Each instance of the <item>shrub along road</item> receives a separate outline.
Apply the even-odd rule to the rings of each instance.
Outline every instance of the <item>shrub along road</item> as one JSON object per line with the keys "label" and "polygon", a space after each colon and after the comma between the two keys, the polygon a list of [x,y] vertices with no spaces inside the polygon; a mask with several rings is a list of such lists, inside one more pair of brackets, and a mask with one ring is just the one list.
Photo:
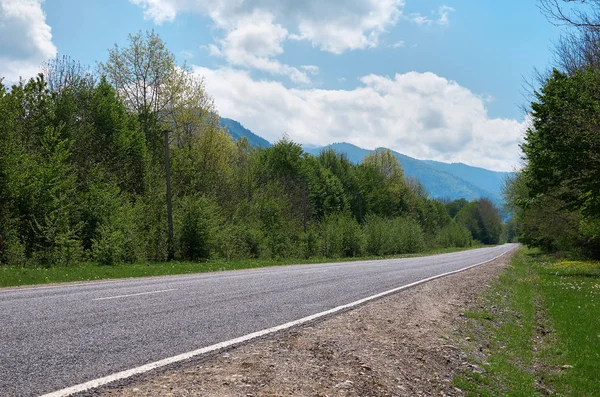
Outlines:
{"label": "shrub along road", "polygon": [[195,275],[163,277],[0,291],[0,338],[2,345],[0,352],[0,389],[6,395],[36,395],[57,390],[238,337],[324,311],[430,277],[460,269],[489,260],[514,249],[515,245],[509,245],[420,258],[297,266]]}

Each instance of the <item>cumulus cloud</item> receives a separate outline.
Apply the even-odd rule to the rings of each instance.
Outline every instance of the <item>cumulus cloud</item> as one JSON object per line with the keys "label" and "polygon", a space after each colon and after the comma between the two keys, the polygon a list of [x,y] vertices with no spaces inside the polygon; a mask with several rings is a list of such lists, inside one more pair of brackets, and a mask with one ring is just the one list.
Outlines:
{"label": "cumulus cloud", "polygon": [[315,67],[306,66],[310,69],[301,70],[280,62],[274,58],[283,52],[282,42],[288,37],[288,31],[279,24],[274,24],[272,13],[256,10],[252,14],[239,19],[235,25],[231,26],[224,38],[217,40],[220,47],[211,44],[208,48],[210,55],[224,57],[230,65],[252,68],[276,75],[288,76],[294,82],[306,84],[310,82],[307,72],[313,72]]}
{"label": "cumulus cloud", "polygon": [[431,73],[412,72],[391,77],[372,75],[362,77],[360,86],[352,90],[334,90],[287,88],[279,82],[253,79],[246,71],[223,68],[217,70],[195,67],[194,72],[205,77],[209,94],[214,96],[222,116],[234,118],[270,141],[276,141],[286,133],[296,142],[324,145],[334,142],[345,141],[366,148],[387,147],[416,158],[463,163],[498,170],[512,170],[519,162],[519,144],[525,124],[514,120],[489,118],[484,99],[458,84]]}
{"label": "cumulus cloud", "polygon": [[237,27],[240,21],[246,19],[255,12],[270,13],[278,24],[289,31],[288,39],[305,40],[323,50],[338,54],[345,51],[376,46],[380,35],[396,23],[401,15],[405,0],[358,0],[354,1],[340,0],[223,0],[219,1],[209,0],[129,0],[143,8],[145,17],[153,20],[158,24],[174,20],[179,12],[199,12],[208,16],[215,22],[216,26],[229,32]]}
{"label": "cumulus cloud", "polygon": [[[240,0],[129,0],[142,8],[145,16],[158,24],[174,21],[179,13],[200,13],[212,19],[217,36],[214,43],[203,47],[213,56],[222,57],[229,65],[257,70],[278,76],[286,76],[296,83],[309,84],[317,68],[311,65],[286,65],[276,58],[283,53],[285,41],[304,41],[321,50],[340,55],[347,51],[376,47],[380,45],[380,37],[400,20],[405,4],[404,0]],[[435,13],[434,20],[416,13],[405,17],[420,25],[435,25],[445,26],[449,24],[449,15],[454,9],[442,5]],[[400,48],[404,46],[404,41],[399,41],[387,47]]]}
{"label": "cumulus cloud", "polygon": [[46,18],[41,6],[43,0],[0,0],[0,34],[1,40],[0,63],[0,76],[6,78],[8,82],[17,82],[20,77],[29,78],[38,73],[42,62],[56,56],[57,50],[52,41],[51,27],[46,24]]}

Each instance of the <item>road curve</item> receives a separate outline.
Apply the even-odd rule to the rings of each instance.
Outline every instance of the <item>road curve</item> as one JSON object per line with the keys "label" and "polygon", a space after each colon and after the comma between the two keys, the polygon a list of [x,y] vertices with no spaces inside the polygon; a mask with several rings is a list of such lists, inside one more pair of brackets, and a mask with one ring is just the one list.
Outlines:
{"label": "road curve", "polygon": [[501,246],[419,258],[380,260],[280,267],[192,275],[170,276],[18,289],[0,289],[0,396],[33,396],[51,392],[248,334],[324,311],[433,276],[457,270],[492,259],[515,248],[514,243]]}

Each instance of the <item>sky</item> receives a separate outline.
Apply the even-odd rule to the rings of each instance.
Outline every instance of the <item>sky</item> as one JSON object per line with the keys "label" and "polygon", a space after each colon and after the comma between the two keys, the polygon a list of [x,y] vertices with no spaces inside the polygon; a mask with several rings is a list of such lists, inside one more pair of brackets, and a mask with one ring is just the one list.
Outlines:
{"label": "sky", "polygon": [[553,45],[562,31],[540,14],[536,0],[127,0],[0,0],[0,75],[9,83],[34,76],[44,61],[57,55],[68,55],[93,69],[108,58],[108,50],[116,44],[126,47],[128,34],[154,29],[181,63],[185,62],[194,73],[205,79],[207,91],[214,99],[220,116],[235,119],[272,143],[285,136],[301,144],[322,145],[345,141],[367,149],[386,147],[416,158],[462,163],[501,171],[512,171],[521,164],[519,147],[529,118],[522,108],[529,96],[524,84],[533,74],[534,68],[545,70],[553,65]]}

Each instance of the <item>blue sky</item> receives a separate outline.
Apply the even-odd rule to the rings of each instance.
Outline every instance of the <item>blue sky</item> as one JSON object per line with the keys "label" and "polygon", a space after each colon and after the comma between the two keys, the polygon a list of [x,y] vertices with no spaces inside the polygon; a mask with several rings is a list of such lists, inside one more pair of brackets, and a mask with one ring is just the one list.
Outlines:
{"label": "blue sky", "polygon": [[552,64],[552,43],[561,33],[541,15],[534,0],[304,0],[87,0],[0,0],[0,74],[10,81],[33,75],[42,61],[57,54],[66,54],[92,67],[107,58],[107,50],[116,43],[126,46],[128,33],[151,29],[157,31],[181,62],[185,61],[204,81],[222,116],[236,119],[270,141],[275,141],[285,133],[298,142],[316,144],[346,141],[368,148],[384,146],[412,156],[450,162],[457,161],[499,170],[510,170],[519,163],[519,144],[526,119],[520,107],[524,102],[523,78],[531,75],[534,67],[545,69]]}

